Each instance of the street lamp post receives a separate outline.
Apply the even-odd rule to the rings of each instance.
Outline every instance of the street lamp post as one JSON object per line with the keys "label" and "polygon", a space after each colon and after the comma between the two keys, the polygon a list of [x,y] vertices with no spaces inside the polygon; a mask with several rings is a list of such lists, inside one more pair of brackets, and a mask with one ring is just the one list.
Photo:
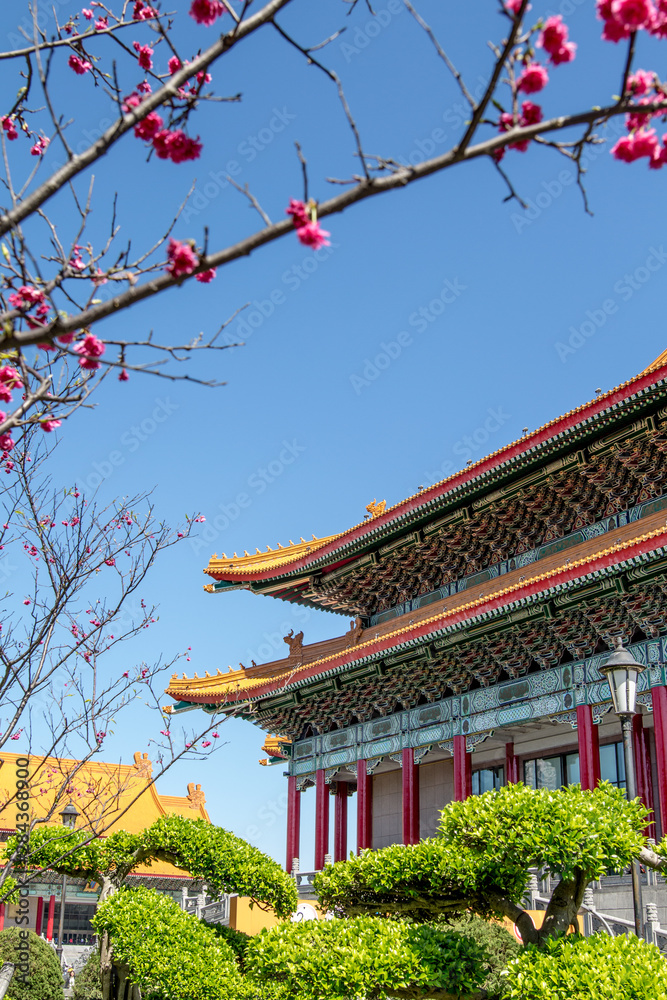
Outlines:
{"label": "street lamp post", "polygon": [[[58,942],[56,952],[62,969],[63,941],[63,935],[64,917],[67,883],[67,876],[63,875],[62,882],[58,934]],[[67,829],[74,829],[79,812],[71,801],[60,813],[63,826]]]}
{"label": "street lamp post", "polygon": [[[636,698],[638,677],[645,668],[632,657],[619,640],[617,648],[600,668],[600,672],[605,675],[609,684],[614,710],[621,720],[623,740],[627,796],[630,801],[637,797],[636,789],[635,768],[632,733],[632,718],[637,713]],[[635,860],[631,865],[635,932],[638,938],[643,937],[642,901],[639,862]]]}

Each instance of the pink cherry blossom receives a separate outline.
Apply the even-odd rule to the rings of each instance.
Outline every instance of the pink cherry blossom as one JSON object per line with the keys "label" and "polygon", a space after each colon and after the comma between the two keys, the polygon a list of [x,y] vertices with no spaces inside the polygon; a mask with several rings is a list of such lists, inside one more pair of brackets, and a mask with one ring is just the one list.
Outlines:
{"label": "pink cherry blossom", "polygon": [[296,228],[306,226],[311,220],[308,209],[304,202],[295,199],[291,199],[285,213],[291,216]]}
{"label": "pink cherry blossom", "polygon": [[109,25],[108,24],[108,17],[99,17],[95,22],[94,26],[96,31],[102,31],[107,29]]}
{"label": "pink cherry blossom", "polygon": [[630,163],[645,156],[651,159],[656,155],[659,143],[654,129],[638,131],[620,138],[612,148],[610,152],[617,159]]}
{"label": "pink cherry blossom", "polygon": [[153,138],[153,146],[159,159],[170,159],[175,163],[180,163],[199,158],[203,147],[198,136],[195,140],[189,137],[181,130],[160,130]]}
{"label": "pink cherry blossom", "polygon": [[41,421],[40,425],[43,431],[47,432],[51,432],[57,428],[61,426],[61,421],[57,419],[47,419]]}
{"label": "pink cherry blossom", "polygon": [[44,299],[44,293],[33,286],[27,285],[22,285],[17,292],[13,292],[8,296],[8,300],[14,308],[21,309],[30,308],[33,304],[43,303]]}
{"label": "pink cherry blossom", "polygon": [[23,600],[23,604],[27,606],[31,603],[30,599],[27,599],[27,598]]}
{"label": "pink cherry blossom", "polygon": [[656,80],[656,75],[654,71],[647,71],[639,69],[628,77],[627,86],[627,92],[636,96],[640,96],[646,94],[653,86]]}
{"label": "pink cherry blossom", "polygon": [[568,29],[563,20],[562,15],[550,17],[545,21],[541,33],[537,42],[538,47],[544,48],[546,52],[550,54],[561,48],[568,38]]}
{"label": "pink cherry blossom", "polygon": [[83,340],[79,342],[74,346],[73,350],[80,355],[79,365],[85,370],[96,370],[100,367],[100,363],[97,359],[105,352],[106,347],[104,343],[92,334],[88,332]]}
{"label": "pink cherry blossom", "polygon": [[49,138],[42,136],[36,142],[31,148],[31,155],[36,156],[42,156],[45,152],[50,142]]}
{"label": "pink cherry blossom", "polygon": [[135,136],[145,141],[152,141],[163,126],[163,119],[157,112],[153,111],[148,114],[145,118],[134,126],[134,132]]}
{"label": "pink cherry blossom", "polygon": [[22,387],[23,384],[19,373],[16,368],[9,366],[0,367],[0,384],[11,390]]}
{"label": "pink cherry blossom", "polygon": [[88,9],[84,8],[83,10],[82,8],[82,14],[86,20],[92,20],[94,16],[94,12],[90,9]]}
{"label": "pink cherry blossom", "polygon": [[525,67],[517,82],[517,89],[528,94],[537,92],[543,89],[548,82],[548,73],[545,67],[538,63],[532,62]]}
{"label": "pink cherry blossom", "polygon": [[74,71],[77,75],[83,75],[92,69],[92,64],[86,60],[74,54],[69,56],[68,64]]}
{"label": "pink cherry blossom", "polygon": [[146,20],[157,17],[158,13],[154,8],[140,0],[136,0],[133,10],[133,20]]}
{"label": "pink cherry blossom", "polygon": [[123,368],[118,376],[118,380],[124,382],[129,380],[129,375],[126,369]]}
{"label": "pink cherry blossom", "polygon": [[196,281],[203,283],[209,283],[215,279],[217,271],[214,267],[201,272],[196,275]]}
{"label": "pink cherry blossom", "polygon": [[59,334],[56,339],[63,344],[68,344],[72,342],[76,336],[76,332],[68,332],[70,333]]}
{"label": "pink cherry blossom", "polygon": [[194,270],[198,263],[198,259],[192,247],[189,243],[180,242],[170,237],[167,253],[169,263],[165,270],[176,278],[191,274]]}
{"label": "pink cherry blossom", "polygon": [[173,75],[176,71],[180,69],[182,65],[181,61],[179,57],[174,54],[168,61],[168,69],[170,74]]}
{"label": "pink cherry blossom", "polygon": [[219,738],[219,733],[215,732],[213,732],[212,735],[212,737],[216,739]]}
{"label": "pink cherry blossom", "polygon": [[203,748],[206,748],[212,745],[211,741],[203,741],[201,745],[202,745]]}
{"label": "pink cherry blossom", "polygon": [[224,4],[218,0],[193,0],[189,12],[198,24],[210,26],[225,12]]}
{"label": "pink cherry blossom", "polygon": [[[540,106],[529,101],[522,102],[522,112],[518,122],[515,122],[513,115],[505,112],[500,115],[499,126],[501,132],[506,132],[517,126],[523,127],[541,122],[543,117],[542,110]],[[508,148],[523,152],[527,150],[531,139],[526,139],[513,143],[509,144]],[[495,152],[502,152],[502,149]]]}
{"label": "pink cherry blossom", "polygon": [[137,89],[140,93],[144,94],[148,94],[152,93],[152,89],[151,85],[148,80],[144,80],[137,85]]}
{"label": "pink cherry blossom", "polygon": [[141,45],[138,41],[133,41],[133,47],[137,53],[139,65],[143,70],[151,70],[153,65],[152,61],[153,49],[148,45]]}
{"label": "pink cherry blossom", "polygon": [[[506,10],[516,16],[519,14],[522,2],[522,0],[506,0],[504,5]],[[531,5],[529,3],[526,8],[526,12],[531,9]]]}
{"label": "pink cherry blossom", "polygon": [[551,54],[550,59],[553,65],[559,65],[573,61],[576,54],[577,45],[573,42],[567,42],[560,48]]}
{"label": "pink cherry blossom", "polygon": [[11,116],[5,116],[0,119],[4,131],[6,132],[8,140],[14,140],[18,138],[18,132],[16,129],[15,122]]}
{"label": "pink cherry blossom", "polygon": [[317,250],[324,246],[331,246],[330,242],[326,237],[330,236],[330,232],[322,229],[319,222],[309,222],[297,229],[297,237],[302,244]]}
{"label": "pink cherry blossom", "polygon": [[651,23],[655,15],[655,9],[650,0],[612,0],[611,7],[612,17],[624,28],[629,31],[634,31],[638,29],[648,27]]}
{"label": "pink cherry blossom", "polygon": [[113,558],[109,558],[105,560],[104,559],[105,565],[112,567],[115,566],[115,559]]}

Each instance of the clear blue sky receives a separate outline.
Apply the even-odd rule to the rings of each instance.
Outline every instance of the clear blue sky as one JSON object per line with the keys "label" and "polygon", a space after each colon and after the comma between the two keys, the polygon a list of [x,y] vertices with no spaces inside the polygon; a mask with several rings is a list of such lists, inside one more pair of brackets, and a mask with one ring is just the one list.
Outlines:
{"label": "clear blue sky", "polygon": [[[201,590],[208,556],[340,531],[363,519],[365,505],[375,497],[391,504],[549,420],[637,373],[667,346],[663,330],[667,248],[664,189],[667,173],[613,162],[606,146],[594,150],[586,182],[594,217],[585,215],[570,163],[551,149],[507,154],[504,164],[532,210],[503,202],[507,190],[489,162],[474,162],[330,218],[332,249],[318,260],[291,236],[226,269],[211,286],[187,285],[97,328],[100,337],[129,329],[172,341],[212,330],[246,302],[253,328],[233,320],[230,331],[247,345],[191,366],[228,382],[212,391],[140,376],[105,388],[96,411],[79,414],[64,429],[54,473],[58,481],[98,487],[103,498],[152,489],[159,513],[173,522],[194,511],[208,518],[200,538],[167,555],[146,586],[146,597],[160,603],[160,625],[122,653],[130,661],[192,647],[189,673],[285,655],[281,636],[295,625],[310,642],[346,631],[346,618],[297,609],[241,592],[214,597]],[[324,176],[348,177],[355,168],[352,142],[331,84],[267,29],[212,70],[217,93],[243,92],[243,103],[206,106],[197,119],[205,150],[196,167],[144,161],[140,143],[130,136],[96,168],[97,199],[92,234],[102,239],[112,190],[118,186],[120,232],[138,248],[150,244],[197,177],[194,210],[177,224],[176,235],[200,239],[205,224],[214,248],[260,227],[241,195],[220,185],[231,161],[273,218],[280,218],[289,197],[302,195],[293,143],[299,140],[309,161],[312,195],[323,200],[332,191]],[[376,32],[362,3],[347,21],[340,0],[298,0],[281,19],[306,43],[317,42],[345,23],[349,31],[322,54],[342,77],[368,152],[399,159],[443,149],[459,135],[462,99],[408,13],[391,14],[388,0],[377,0],[384,24]],[[221,729],[229,743],[207,761],[184,762],[159,784],[162,791],[183,794],[188,780],[202,782],[212,818],[283,860],[285,835],[282,767],[258,768],[262,733],[248,723],[231,721]],[[603,104],[618,90],[623,51],[601,40],[592,0],[565,0],[547,10],[564,13],[579,49],[576,63],[555,70],[542,101],[546,115]],[[421,0],[419,6],[474,89],[491,68],[486,40],[501,35],[497,4],[489,0],[466,4]],[[109,107],[100,90],[65,68],[54,75],[56,92],[77,142],[93,136]],[[138,705],[126,713],[105,753],[129,758],[161,724]],[[182,53],[187,57],[211,38],[211,30],[193,25],[180,1],[176,21]],[[667,42],[640,47],[639,67],[663,69]],[[13,3],[0,13],[0,32],[10,46],[22,4]],[[302,865],[312,862],[312,802],[304,807]],[[73,223],[64,203],[53,207],[62,235],[69,237]],[[591,337],[574,334],[575,350],[559,350],[587,320],[597,325]],[[1,64],[4,92],[13,95],[16,81]],[[252,499],[244,509],[234,502],[240,492]],[[108,455],[116,450],[122,458],[112,470]],[[483,429],[491,413],[499,429]]]}

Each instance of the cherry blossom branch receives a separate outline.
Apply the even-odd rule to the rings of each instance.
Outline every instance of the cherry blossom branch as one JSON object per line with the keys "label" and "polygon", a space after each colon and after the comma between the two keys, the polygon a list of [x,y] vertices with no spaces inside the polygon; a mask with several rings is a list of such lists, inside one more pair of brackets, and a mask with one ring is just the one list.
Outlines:
{"label": "cherry blossom branch", "polygon": [[475,109],[475,102],[466,85],[460,73],[456,68],[440,44],[432,29],[417,11],[409,0],[403,0],[405,7],[429,37],[439,57],[444,63],[456,82],[462,94],[473,110]]}
{"label": "cherry blossom branch", "polygon": [[127,132],[150,113],[168,100],[177,97],[179,89],[192,77],[204,70],[238,42],[273,20],[275,14],[293,0],[270,0],[263,8],[235,27],[234,31],[223,35],[203,53],[176,71],[160,89],[146,96],[140,105],[126,114],[106,130],[101,137],[83,152],[74,156],[19,205],[0,218],[0,237],[31,215],[66,184],[103,155]]}

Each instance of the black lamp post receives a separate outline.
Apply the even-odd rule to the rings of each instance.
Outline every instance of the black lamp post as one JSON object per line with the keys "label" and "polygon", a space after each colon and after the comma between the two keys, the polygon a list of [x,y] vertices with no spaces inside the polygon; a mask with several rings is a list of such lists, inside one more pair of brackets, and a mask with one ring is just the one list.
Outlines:
{"label": "black lamp post", "polygon": [[[56,952],[62,968],[63,942],[63,932],[65,905],[67,884],[67,876],[63,874],[61,893],[58,934],[58,942]],[[71,801],[60,813],[63,826],[67,829],[74,830],[79,813],[74,804]]]}
{"label": "black lamp post", "polygon": [[[600,668],[600,672],[605,675],[609,684],[614,710],[621,720],[623,739],[627,796],[630,801],[637,797],[632,734],[632,718],[637,713],[636,700],[638,677],[645,668],[632,657],[619,640],[617,648]],[[636,860],[631,866],[632,878],[635,933],[640,939],[643,935],[642,904],[639,864]]]}

